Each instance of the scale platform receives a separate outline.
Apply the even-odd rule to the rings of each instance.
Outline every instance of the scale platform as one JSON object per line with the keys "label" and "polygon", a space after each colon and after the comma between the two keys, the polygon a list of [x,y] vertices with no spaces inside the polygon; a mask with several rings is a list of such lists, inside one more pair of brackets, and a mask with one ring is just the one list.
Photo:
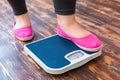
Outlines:
{"label": "scale platform", "polygon": [[89,61],[101,55],[102,54],[101,50],[100,50],[96,52],[91,52],[85,51],[78,47],[72,42],[71,41],[61,37],[57,35],[55,35],[39,40],[36,41],[25,45],[24,48],[25,51],[32,57],[34,61],[48,73],[53,74],[61,74],[66,72],[75,68],[77,68],[83,65]]}

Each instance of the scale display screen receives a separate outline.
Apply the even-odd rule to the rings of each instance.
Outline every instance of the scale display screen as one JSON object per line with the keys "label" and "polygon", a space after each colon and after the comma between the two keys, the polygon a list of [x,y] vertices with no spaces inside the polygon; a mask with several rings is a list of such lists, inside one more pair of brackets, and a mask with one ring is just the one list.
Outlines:
{"label": "scale display screen", "polygon": [[74,52],[67,56],[68,59],[71,60],[75,60],[82,57],[82,56],[85,54],[80,51],[75,51],[77,52]]}

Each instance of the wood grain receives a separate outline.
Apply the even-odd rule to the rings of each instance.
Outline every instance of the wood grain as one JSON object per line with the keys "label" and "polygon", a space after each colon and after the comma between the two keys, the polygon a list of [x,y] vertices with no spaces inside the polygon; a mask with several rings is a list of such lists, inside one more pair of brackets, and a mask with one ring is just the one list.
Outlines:
{"label": "wood grain", "polygon": [[56,34],[55,32],[56,18],[54,11],[52,0],[26,0],[30,16],[31,21],[33,26],[33,29],[35,33],[35,37],[30,41],[26,42],[22,42],[13,37],[13,33],[12,35],[13,21],[14,21],[13,16],[14,16],[12,10],[10,6],[6,0],[1,0],[0,3],[0,80],[120,80],[120,0],[79,0],[77,1],[76,12],[77,17],[76,15],[77,20],[81,26],[90,31],[96,34],[102,41],[104,45],[103,50],[103,54],[99,57],[91,61],[85,65],[79,68],[73,70],[61,75],[51,75],[47,73],[32,60],[23,49],[23,45],[33,41],[47,37],[51,35]]}

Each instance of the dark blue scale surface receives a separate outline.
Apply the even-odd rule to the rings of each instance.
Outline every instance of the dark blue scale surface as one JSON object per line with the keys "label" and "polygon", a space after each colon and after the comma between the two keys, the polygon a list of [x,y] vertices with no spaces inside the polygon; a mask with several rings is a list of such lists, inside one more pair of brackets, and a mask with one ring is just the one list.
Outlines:
{"label": "dark blue scale surface", "polygon": [[[71,63],[63,57],[65,56],[65,55],[73,51],[77,50],[81,50],[80,48],[75,45],[75,44],[68,40],[61,37],[57,35],[53,36],[52,37],[37,41],[38,42],[34,42],[26,45],[27,48],[35,55],[46,65],[51,68],[55,68],[55,69],[64,67],[65,66]],[[91,52],[86,52],[89,54],[91,54]]]}

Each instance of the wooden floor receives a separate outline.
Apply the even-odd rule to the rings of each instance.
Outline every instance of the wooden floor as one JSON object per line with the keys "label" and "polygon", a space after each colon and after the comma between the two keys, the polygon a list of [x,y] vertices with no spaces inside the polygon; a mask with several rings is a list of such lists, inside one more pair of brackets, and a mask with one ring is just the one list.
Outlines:
{"label": "wooden floor", "polygon": [[23,49],[23,45],[42,38],[50,36],[57,33],[55,33],[56,17],[54,12],[52,0],[26,0],[29,11],[30,16],[33,27],[33,29],[35,33],[35,37],[31,41],[27,42],[22,42],[14,38],[12,34],[13,22],[13,15],[12,10],[7,1],[8,0],[0,0],[0,80],[120,80],[120,0],[78,0],[77,5],[77,20],[80,24],[82,26],[88,30],[96,34],[102,41],[104,45],[103,50],[103,54],[99,57],[91,61],[85,65],[79,68],[73,70],[61,75],[52,75],[48,74],[35,63],[27,54]]}

